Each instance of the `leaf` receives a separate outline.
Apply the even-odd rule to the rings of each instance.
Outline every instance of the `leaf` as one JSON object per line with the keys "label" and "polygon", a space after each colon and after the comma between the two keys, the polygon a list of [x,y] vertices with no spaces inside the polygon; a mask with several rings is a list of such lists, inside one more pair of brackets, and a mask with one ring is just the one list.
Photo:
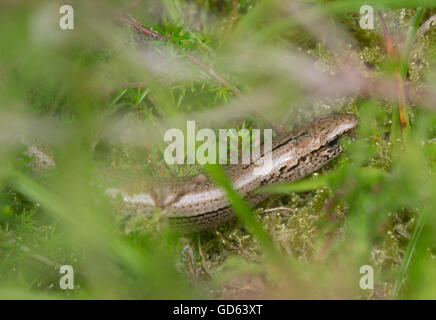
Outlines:
{"label": "leaf", "polygon": [[261,188],[259,191],[270,193],[285,194],[296,192],[305,192],[317,189],[326,186],[328,181],[327,176],[323,175],[324,176],[319,176],[284,184],[274,185]]}
{"label": "leaf", "polygon": [[236,215],[252,234],[258,239],[266,253],[277,258],[278,256],[271,238],[267,232],[262,227],[253,214],[249,204],[232,188],[230,181],[221,167],[218,165],[209,164],[205,166],[205,170],[214,181],[225,191],[233,209]]}

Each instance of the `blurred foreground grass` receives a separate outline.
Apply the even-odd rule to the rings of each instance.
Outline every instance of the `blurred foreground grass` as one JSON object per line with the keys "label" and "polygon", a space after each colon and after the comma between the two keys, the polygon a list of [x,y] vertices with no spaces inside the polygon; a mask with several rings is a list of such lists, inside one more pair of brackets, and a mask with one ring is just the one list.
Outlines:
{"label": "blurred foreground grass", "polygon": [[[302,4],[296,1],[215,0],[145,1],[74,1],[75,30],[59,29],[59,1],[8,1],[0,3],[0,298],[152,299],[163,298],[436,298],[435,232],[436,228],[436,180],[433,172],[436,161],[436,102],[419,89],[434,90],[436,49],[435,30],[413,37],[404,81],[408,82],[407,99],[410,128],[403,138],[398,122],[396,95],[381,87],[364,91],[373,77],[379,77],[383,84],[391,83],[402,61],[397,55],[389,59],[380,23],[376,15],[374,31],[359,29],[359,6],[369,4],[381,11],[397,52],[405,52],[404,42],[418,6],[422,6],[423,20],[436,13],[431,1],[318,1]],[[359,115],[360,123],[355,138],[345,141],[345,153],[307,180],[264,190],[272,196],[256,209],[251,209],[230,187],[220,168],[206,166],[207,172],[226,189],[242,223],[235,222],[207,232],[182,237],[174,233],[157,218],[120,217],[105,195],[103,186],[90,180],[96,162],[133,173],[164,176],[188,174],[200,170],[197,166],[167,166],[163,160],[163,130],[175,126],[184,130],[187,120],[196,120],[199,127],[226,128],[266,128],[272,123],[290,129],[323,113],[350,112]],[[52,146],[58,168],[35,174],[26,167],[20,137],[34,139]],[[130,14],[145,27],[155,29],[169,40],[150,41],[117,20]],[[59,289],[59,265],[72,265],[75,271],[75,290]],[[360,266],[369,264],[374,268],[375,290],[360,290]],[[188,52],[229,82],[230,87],[185,57]],[[357,79],[354,72],[364,75]]]}

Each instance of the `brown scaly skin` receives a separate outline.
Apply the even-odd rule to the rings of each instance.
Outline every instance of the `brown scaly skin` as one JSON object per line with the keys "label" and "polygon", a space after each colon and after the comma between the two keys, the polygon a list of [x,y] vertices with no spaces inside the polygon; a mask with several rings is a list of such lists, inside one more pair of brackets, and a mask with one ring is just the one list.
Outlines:
{"label": "brown scaly skin", "polygon": [[[255,192],[258,187],[280,182],[295,181],[304,177],[318,170],[341,153],[342,149],[338,141],[342,137],[352,131],[357,126],[357,116],[348,115],[332,115],[319,118],[308,124],[281,136],[273,141],[272,152],[272,170],[262,175],[255,175],[253,171],[256,166],[254,163],[243,165],[227,165],[227,172],[236,190],[254,205],[265,199],[265,195],[260,195]],[[171,179],[166,182],[157,183],[146,191],[133,193],[128,193],[118,189],[111,189],[107,192],[113,196],[122,195],[121,212],[129,214],[150,214],[155,206],[160,206],[166,211],[172,225],[179,229],[186,231],[199,231],[215,227],[231,220],[234,216],[224,192],[202,174],[197,176]]]}

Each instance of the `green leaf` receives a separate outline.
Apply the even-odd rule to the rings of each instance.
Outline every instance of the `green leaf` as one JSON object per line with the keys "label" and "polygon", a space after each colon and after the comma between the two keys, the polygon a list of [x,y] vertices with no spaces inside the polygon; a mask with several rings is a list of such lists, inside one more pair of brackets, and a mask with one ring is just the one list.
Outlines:
{"label": "green leaf", "polygon": [[209,164],[205,166],[205,170],[214,181],[225,191],[233,209],[237,216],[240,220],[254,236],[258,239],[266,253],[273,256],[278,257],[278,255],[274,247],[273,241],[267,232],[262,227],[259,221],[255,218],[249,205],[233,188],[229,179],[226,174],[220,166]]}

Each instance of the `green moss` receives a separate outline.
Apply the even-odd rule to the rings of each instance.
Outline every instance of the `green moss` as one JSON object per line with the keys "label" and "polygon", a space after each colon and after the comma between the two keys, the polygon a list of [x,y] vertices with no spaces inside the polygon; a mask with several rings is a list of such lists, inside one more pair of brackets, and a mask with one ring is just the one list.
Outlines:
{"label": "green moss", "polygon": [[[170,39],[170,43],[135,43],[134,37],[123,40],[121,48],[108,45],[114,38],[99,41],[105,35],[88,20],[90,27],[85,35],[80,29],[75,44],[60,43],[62,50],[47,44],[50,55],[20,33],[27,34],[29,20],[16,13],[14,21],[0,18],[0,30],[6,29],[5,53],[0,55],[0,87],[7,93],[0,98],[1,115],[16,112],[11,106],[30,105],[21,114],[24,123],[33,123],[41,113],[60,116],[68,124],[79,123],[58,145],[56,154],[61,166],[48,178],[53,184],[34,176],[28,182],[29,170],[11,160],[17,155],[8,149],[0,150],[0,285],[61,297],[190,298],[326,297],[379,299],[391,296],[396,282],[408,282],[398,278],[400,267],[424,206],[434,209],[432,198],[436,189],[434,181],[436,118],[431,110],[411,109],[412,133],[407,147],[392,144],[389,138],[394,101],[358,95],[313,101],[307,91],[290,96],[290,77],[267,70],[259,74],[265,58],[249,51],[258,62],[248,70],[233,70],[233,59],[242,59],[234,46],[252,45],[250,36],[261,32],[265,28],[279,31],[261,45],[269,48],[301,54],[316,61],[315,65],[332,75],[341,64],[341,57],[328,51],[324,44],[297,30],[280,31],[275,22],[289,23],[277,7],[255,12],[257,0],[198,0],[179,1],[183,13],[175,20],[161,3],[147,11],[153,11],[150,17],[144,13],[144,25],[152,26]],[[217,83],[183,57],[188,51],[213,67],[248,96],[260,92],[273,97],[265,115],[289,128],[305,121],[313,116],[333,112],[353,113],[361,116],[356,138],[344,142],[345,153],[310,178],[325,174],[328,178],[327,186],[308,192],[272,196],[252,211],[254,215],[271,237],[283,263],[270,262],[260,242],[237,221],[199,234],[180,236],[168,229],[162,211],[158,210],[151,220],[141,216],[119,217],[97,186],[87,186],[87,154],[79,151],[90,149],[89,137],[102,130],[101,112],[127,123],[133,119],[151,131],[157,131],[166,119],[217,109],[234,99],[230,90]],[[132,175],[182,176],[199,172],[200,166],[166,166],[162,156],[165,145],[158,142],[142,148],[117,144],[107,139],[96,145],[93,159],[114,171],[126,171],[126,176],[114,178],[128,181]],[[389,60],[379,24],[371,31],[360,30],[355,12],[331,17],[339,25],[344,26],[356,43],[349,46],[351,58],[360,63],[357,68],[369,77],[371,73],[389,77],[396,63]],[[420,297],[419,292],[432,292],[434,273],[430,261],[434,260],[434,222],[431,216],[406,274],[422,287],[410,283],[402,297]],[[412,84],[420,86],[433,83],[436,58],[435,32],[417,38],[412,49],[408,77]],[[194,79],[165,79],[145,61],[148,56],[131,54],[130,49],[150,50],[169,62],[199,76]],[[57,288],[58,272],[34,258],[36,253],[53,261],[77,266],[79,287],[73,293],[66,293]],[[390,9],[387,5],[384,16],[394,43],[401,43],[413,16],[414,9]],[[362,292],[358,287],[359,267],[365,263],[374,267],[376,290]],[[222,127],[251,128],[268,127],[267,122],[250,115],[249,119],[233,122],[223,121]],[[250,30],[250,35],[243,34],[234,45],[233,32],[245,32],[240,23]],[[119,83],[146,82],[142,88],[124,88]],[[34,8],[15,9],[31,15]],[[16,64],[21,67],[10,74],[7,69]],[[1,127],[2,144],[9,137]],[[70,78],[64,79],[63,70],[71,70]],[[28,51],[23,57],[22,41],[26,43]],[[42,125],[30,129],[37,136]],[[22,245],[32,249],[24,253]],[[295,52],[294,44],[303,48]],[[435,12],[428,10],[426,17]]]}

